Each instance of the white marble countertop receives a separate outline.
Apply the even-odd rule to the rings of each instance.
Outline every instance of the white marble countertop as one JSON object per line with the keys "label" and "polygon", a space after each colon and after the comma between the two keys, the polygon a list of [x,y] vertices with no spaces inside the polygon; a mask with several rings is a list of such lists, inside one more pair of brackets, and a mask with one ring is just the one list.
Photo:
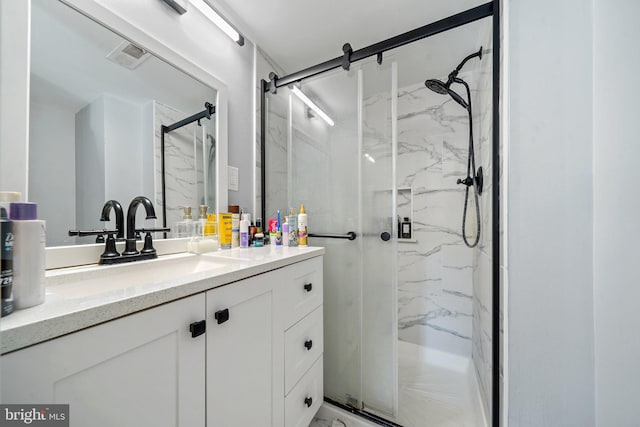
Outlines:
{"label": "white marble countertop", "polygon": [[16,311],[0,320],[0,353],[6,353],[162,304],[188,296],[324,254],[324,248],[314,247],[284,247],[266,246],[261,248],[221,250],[213,253],[198,255],[186,253],[162,256],[158,259],[111,266],[93,266],[75,267],[47,271],[46,299],[44,304]]}

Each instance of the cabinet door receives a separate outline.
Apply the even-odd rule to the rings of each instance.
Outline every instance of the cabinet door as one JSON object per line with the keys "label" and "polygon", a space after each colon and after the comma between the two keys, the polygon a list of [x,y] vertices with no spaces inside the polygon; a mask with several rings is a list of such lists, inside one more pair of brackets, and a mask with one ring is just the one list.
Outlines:
{"label": "cabinet door", "polygon": [[264,274],[207,292],[207,425],[218,427],[250,427],[272,426],[272,307],[271,274]]}
{"label": "cabinet door", "polygon": [[3,403],[70,403],[70,426],[77,427],[201,426],[205,425],[205,334],[192,339],[189,324],[205,319],[205,294],[200,294],[118,319],[0,357]]}

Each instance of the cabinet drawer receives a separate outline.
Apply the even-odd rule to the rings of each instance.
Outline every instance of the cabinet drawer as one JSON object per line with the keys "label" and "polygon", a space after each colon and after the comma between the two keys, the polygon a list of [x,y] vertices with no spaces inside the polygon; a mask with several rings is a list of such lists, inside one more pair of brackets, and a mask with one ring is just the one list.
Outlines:
{"label": "cabinet drawer", "polygon": [[289,394],[285,399],[285,427],[307,427],[322,404],[323,398],[323,358],[319,357],[311,368]]}
{"label": "cabinet drawer", "polygon": [[318,257],[295,264],[283,270],[282,284],[283,288],[283,293],[281,311],[284,316],[284,329],[288,328],[309,313],[322,304],[323,290],[323,268],[322,257]]}
{"label": "cabinet drawer", "polygon": [[288,394],[295,385],[323,352],[323,308],[321,306],[285,332],[285,395]]}

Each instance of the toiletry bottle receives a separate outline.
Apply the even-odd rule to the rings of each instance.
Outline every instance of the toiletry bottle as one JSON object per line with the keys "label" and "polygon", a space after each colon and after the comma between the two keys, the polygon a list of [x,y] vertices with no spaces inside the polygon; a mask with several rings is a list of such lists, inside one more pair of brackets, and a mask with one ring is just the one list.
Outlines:
{"label": "toiletry bottle", "polygon": [[207,214],[207,220],[205,223],[203,240],[207,241],[211,249],[210,251],[217,251],[219,248],[218,231],[217,229],[216,214]]}
{"label": "toiletry bottle", "polygon": [[260,247],[264,246],[264,234],[261,232],[257,232],[254,237],[253,247]]}
{"label": "toiletry bottle", "polygon": [[249,246],[249,221],[245,219],[244,219],[240,221],[240,247],[243,248],[248,248]]}
{"label": "toiletry bottle", "polygon": [[240,227],[240,207],[237,205],[229,205],[229,211],[232,215],[232,248],[240,247],[239,225]]}
{"label": "toiletry bottle", "polygon": [[232,245],[232,214],[228,213],[220,213],[219,216],[218,226],[219,228],[219,241],[221,249],[231,249]]}
{"label": "toiletry bottle", "polygon": [[298,218],[294,208],[290,208],[290,215],[286,217],[287,222],[289,225],[289,241],[288,246],[294,247],[298,247]]}
{"label": "toiletry bottle", "polygon": [[254,233],[255,235],[255,231],[252,232],[253,224],[251,221],[251,214],[246,212],[246,209],[241,209],[241,215],[240,219],[241,221],[246,220],[248,221],[248,246],[251,246],[253,235]]}
{"label": "toiletry bottle", "polygon": [[412,235],[411,228],[411,223],[408,217],[404,217],[404,221],[402,222],[401,227],[402,231],[401,236],[404,239],[411,239],[411,233]]}
{"label": "toiletry bottle", "polygon": [[304,205],[305,204],[301,204],[300,212],[298,215],[298,235],[299,239],[298,242],[299,246],[307,246],[308,232],[307,216]]}
{"label": "toiletry bottle", "polygon": [[[275,218],[270,218],[268,221],[268,231],[269,239],[268,243],[271,244],[275,244],[277,231],[277,219]],[[266,241],[265,244],[267,243]]]}
{"label": "toiletry bottle", "polygon": [[207,216],[208,206],[204,205],[200,205],[199,208],[199,215],[198,220],[195,224],[195,236],[199,237],[203,237],[204,235],[204,228],[207,220]]}
{"label": "toiletry bottle", "polygon": [[275,239],[275,245],[278,246],[282,246],[282,242],[281,215],[280,210],[277,210],[276,234]]}
{"label": "toiletry bottle", "polygon": [[175,226],[175,237],[180,238],[191,237],[194,233],[194,226],[192,218],[191,207],[189,206],[183,206],[183,220],[176,223]]}
{"label": "toiletry bottle", "polygon": [[289,246],[289,235],[290,231],[289,230],[289,226],[288,222],[285,221],[282,225],[282,245],[285,246]]}
{"label": "toiletry bottle", "polygon": [[1,296],[1,317],[5,317],[14,311],[13,294],[13,246],[14,242],[13,231],[13,223],[7,217],[7,211],[4,207],[0,207],[0,274]]}
{"label": "toiletry bottle", "polygon": [[13,202],[19,202],[21,198],[21,193],[16,192],[0,191],[0,207],[5,209],[6,213],[5,219],[8,219],[10,216],[10,204]]}
{"label": "toiletry bottle", "polygon": [[26,202],[15,202],[10,204],[10,218],[13,223],[14,246],[13,251],[13,281],[14,307],[18,309],[27,308],[43,303],[45,299],[45,246],[46,242],[45,221],[37,219],[37,204]]}

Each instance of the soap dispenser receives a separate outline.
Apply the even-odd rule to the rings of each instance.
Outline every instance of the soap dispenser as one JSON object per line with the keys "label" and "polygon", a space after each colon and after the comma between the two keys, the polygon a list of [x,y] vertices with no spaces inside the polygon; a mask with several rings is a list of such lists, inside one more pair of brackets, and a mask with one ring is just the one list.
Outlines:
{"label": "soap dispenser", "polygon": [[402,223],[401,224],[401,238],[404,239],[411,239],[412,237],[412,229],[411,222],[409,218],[410,217],[404,217],[404,219]]}
{"label": "soap dispenser", "polygon": [[177,238],[184,238],[193,236],[195,231],[194,224],[192,219],[191,206],[183,206],[183,220],[176,223],[175,228],[175,234]]}

